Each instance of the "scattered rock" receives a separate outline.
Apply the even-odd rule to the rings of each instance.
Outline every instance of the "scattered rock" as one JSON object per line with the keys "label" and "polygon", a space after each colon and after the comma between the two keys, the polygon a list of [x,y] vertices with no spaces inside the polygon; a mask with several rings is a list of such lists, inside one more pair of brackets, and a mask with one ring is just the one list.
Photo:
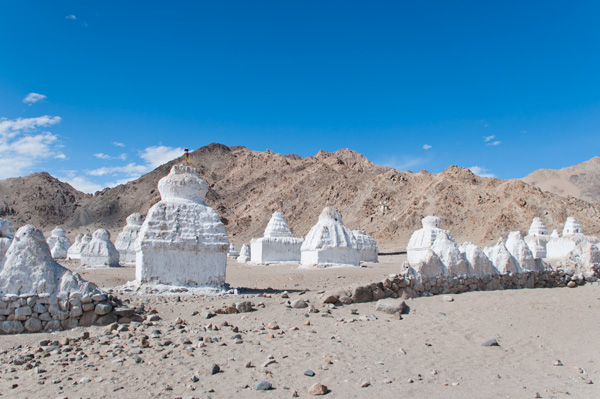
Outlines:
{"label": "scattered rock", "polygon": [[255,390],[264,390],[262,391],[271,390],[272,388],[272,383],[271,383],[267,381],[260,381],[254,385]]}
{"label": "scattered rock", "polygon": [[449,302],[453,302],[454,300],[455,299],[451,296],[447,296],[449,295],[443,297],[443,299],[444,301]]}
{"label": "scattered rock", "polygon": [[315,376],[315,372],[309,369],[307,369],[304,373],[305,376],[313,377]]}
{"label": "scattered rock", "polygon": [[378,301],[375,308],[379,311],[390,314],[401,313],[406,309],[406,304],[404,300],[398,299],[389,298],[387,299],[382,299]]}
{"label": "scattered rock", "polygon": [[496,346],[500,346],[496,339],[490,339],[482,344],[482,346],[487,347]]}
{"label": "scattered rock", "polygon": [[328,390],[327,386],[324,385],[320,383],[315,383],[315,384],[311,386],[308,390],[309,395],[318,396],[327,394]]}
{"label": "scattered rock", "polygon": [[294,308],[304,308],[308,307],[308,304],[301,298],[299,298],[291,302],[291,307]]}

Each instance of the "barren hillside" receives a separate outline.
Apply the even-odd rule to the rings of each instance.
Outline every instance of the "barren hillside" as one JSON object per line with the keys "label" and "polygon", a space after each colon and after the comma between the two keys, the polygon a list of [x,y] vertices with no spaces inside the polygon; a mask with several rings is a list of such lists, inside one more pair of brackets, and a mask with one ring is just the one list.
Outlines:
{"label": "barren hillside", "polygon": [[[261,235],[273,211],[279,209],[283,211],[294,234],[303,237],[315,222],[324,205],[335,205],[341,210],[346,225],[352,229],[362,228],[378,239],[383,249],[404,249],[411,233],[419,227],[422,216],[434,214],[442,218],[444,227],[450,230],[458,240],[471,240],[479,243],[488,242],[515,229],[526,232],[533,217],[540,215],[550,229],[561,228],[567,216],[576,216],[588,234],[600,234],[600,206],[582,200],[557,196],[517,180],[506,181],[475,176],[469,170],[453,166],[438,174],[405,172],[374,165],[361,155],[349,150],[340,150],[333,153],[320,152],[314,156],[303,158],[296,155],[282,155],[271,152],[256,152],[243,147],[228,147],[218,144],[212,144],[190,153],[190,164],[211,187],[206,200],[222,217],[231,240],[239,245]],[[94,228],[101,224],[116,232],[122,228],[128,215],[134,212],[145,212],[160,199],[156,187],[158,180],[167,174],[173,164],[183,162],[182,157],[162,166],[132,182],[87,196],[54,179],[41,181],[33,175],[23,178],[0,181],[0,210],[10,202],[12,211],[5,215],[17,225],[32,222],[48,229],[61,222],[70,229]],[[31,194],[17,196],[6,186],[9,180],[13,186],[18,182]],[[33,195],[56,185],[66,188],[52,196],[48,193],[39,199]]]}
{"label": "barren hillside", "polygon": [[543,169],[537,170],[526,176],[523,181],[536,186],[543,190],[563,196],[571,196],[593,202],[600,202],[600,157],[594,157],[594,158],[576,165],[558,170],[548,169]]}

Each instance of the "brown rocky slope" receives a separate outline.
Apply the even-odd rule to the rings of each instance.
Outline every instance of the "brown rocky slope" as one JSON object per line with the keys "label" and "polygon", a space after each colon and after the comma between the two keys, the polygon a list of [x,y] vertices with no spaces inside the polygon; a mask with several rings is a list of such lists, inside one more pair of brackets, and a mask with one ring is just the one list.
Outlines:
{"label": "brown rocky slope", "polygon": [[[256,152],[243,147],[228,147],[218,144],[210,144],[190,154],[190,164],[211,187],[205,201],[221,215],[231,240],[239,245],[262,233],[273,211],[279,209],[283,211],[295,236],[304,236],[315,222],[324,205],[336,205],[342,212],[345,224],[352,229],[362,228],[377,239],[384,250],[405,248],[411,233],[420,227],[421,217],[434,214],[442,218],[444,227],[450,230],[459,241],[470,240],[478,243],[489,242],[512,230],[527,231],[533,217],[540,215],[549,229],[561,228],[567,216],[576,216],[588,234],[600,234],[600,206],[572,197],[561,197],[541,190],[519,180],[503,180],[478,177],[466,169],[453,166],[438,174],[405,172],[375,165],[354,151],[340,150],[333,153],[319,152],[316,156],[303,158],[296,155],[282,155],[271,152]],[[161,166],[136,180],[89,196],[72,189],[56,193],[56,198],[16,197],[6,187],[7,182],[26,181],[32,194],[44,189],[30,177],[0,181],[0,210],[10,202],[12,213],[5,215],[16,224],[33,223],[48,229],[60,223],[74,230],[95,228],[101,224],[116,233],[122,228],[128,215],[134,212],[144,213],[160,199],[157,189],[157,181],[168,173],[172,165],[184,161],[180,158]],[[71,187],[54,179],[50,182],[40,182],[44,186]],[[47,206],[50,201],[66,204],[67,210]],[[48,209],[54,209],[57,213],[50,215]]]}
{"label": "brown rocky slope", "polygon": [[543,190],[564,196],[571,196],[593,202],[600,202],[600,157],[594,157],[589,160],[576,165],[557,170],[549,169],[540,169],[535,171],[523,178],[525,182],[533,185]]}

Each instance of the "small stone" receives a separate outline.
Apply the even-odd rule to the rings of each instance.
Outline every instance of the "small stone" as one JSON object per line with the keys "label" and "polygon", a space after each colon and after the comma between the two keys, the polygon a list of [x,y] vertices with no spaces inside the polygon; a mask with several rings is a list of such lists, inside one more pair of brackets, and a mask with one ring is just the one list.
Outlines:
{"label": "small stone", "polygon": [[449,295],[443,297],[443,299],[444,301],[449,302],[453,302],[454,300],[455,299],[451,296],[447,296]]}
{"label": "small stone", "polygon": [[201,317],[208,319],[212,318],[216,316],[216,313],[208,310],[206,310],[201,313]]}
{"label": "small stone", "polygon": [[80,383],[87,383],[91,382],[91,379],[87,377],[84,377],[80,379],[79,382]]}
{"label": "small stone", "polygon": [[326,304],[331,303],[335,303],[338,301],[338,297],[334,295],[325,295],[323,298],[323,303]]}
{"label": "small stone", "polygon": [[573,288],[577,287],[577,283],[574,281],[570,281],[567,285],[567,287],[572,288]]}
{"label": "small stone", "polygon": [[221,370],[218,364],[212,364],[209,370],[209,374],[213,375],[219,373]]}
{"label": "small stone", "polygon": [[327,386],[324,385],[320,383],[315,383],[315,384],[311,386],[308,390],[309,395],[318,396],[327,394],[328,390]]}
{"label": "small stone", "polygon": [[311,377],[314,377],[315,376],[315,372],[309,369],[307,369],[304,373],[304,375]]}
{"label": "small stone", "polygon": [[366,381],[361,384],[361,388],[365,388],[371,385],[370,382]]}
{"label": "small stone", "polygon": [[95,307],[95,313],[100,316],[106,315],[112,311],[112,305],[108,303],[98,303]]}
{"label": "small stone", "polygon": [[538,392],[536,392],[534,398],[538,399],[543,397],[541,395],[539,392]]}
{"label": "small stone", "polygon": [[501,345],[495,340],[497,339],[490,339],[482,344],[482,346],[486,347],[499,346]]}
{"label": "small stone", "polygon": [[250,312],[253,310],[252,306],[252,302],[248,301],[244,301],[240,302],[234,303],[237,310],[241,313]]}
{"label": "small stone", "polygon": [[271,390],[272,388],[272,383],[271,383],[267,381],[260,381],[254,385],[255,390]]}
{"label": "small stone", "polygon": [[300,308],[304,308],[308,307],[308,304],[301,298],[299,298],[291,302],[291,307],[299,309]]}
{"label": "small stone", "polygon": [[563,364],[560,360],[556,360],[553,364],[555,366],[563,366]]}
{"label": "small stone", "polygon": [[377,302],[375,309],[382,312],[390,314],[401,313],[406,309],[406,302],[401,299],[397,299],[389,298],[387,299],[382,299]]}
{"label": "small stone", "polygon": [[267,327],[268,329],[275,330],[279,329],[279,326],[276,322],[272,322],[267,325]]}

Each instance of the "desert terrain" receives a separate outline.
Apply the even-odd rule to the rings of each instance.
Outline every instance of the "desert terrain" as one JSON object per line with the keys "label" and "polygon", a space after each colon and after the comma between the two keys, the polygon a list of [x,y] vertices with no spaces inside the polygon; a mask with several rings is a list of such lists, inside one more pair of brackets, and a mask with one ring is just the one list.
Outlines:
{"label": "desert terrain", "polygon": [[[121,327],[93,327],[53,333],[25,334],[0,337],[0,391],[4,397],[25,398],[53,397],[60,398],[150,398],[313,397],[308,391],[316,382],[327,386],[327,396],[344,398],[395,397],[428,398],[595,398],[599,397],[600,353],[600,287],[597,282],[573,289],[565,288],[476,292],[447,296],[420,297],[406,301],[410,309],[401,319],[375,310],[375,302],[338,306],[322,304],[321,292],[377,280],[397,272],[405,256],[380,256],[380,263],[320,270],[301,270],[295,265],[249,266],[229,260],[227,272],[228,285],[239,290],[239,295],[203,296],[180,293],[159,296],[125,293],[121,286],[136,276],[134,267],[81,271],[82,276],[115,293],[132,306],[142,304],[155,321]],[[219,314],[207,320],[205,311],[242,301],[251,301],[255,310],[247,313]],[[304,308],[289,308],[285,302],[301,299],[311,306]],[[273,385],[269,391],[257,391],[256,385],[264,380]],[[76,261],[63,262],[67,267],[77,270]],[[481,346],[493,338],[500,346]]]}

